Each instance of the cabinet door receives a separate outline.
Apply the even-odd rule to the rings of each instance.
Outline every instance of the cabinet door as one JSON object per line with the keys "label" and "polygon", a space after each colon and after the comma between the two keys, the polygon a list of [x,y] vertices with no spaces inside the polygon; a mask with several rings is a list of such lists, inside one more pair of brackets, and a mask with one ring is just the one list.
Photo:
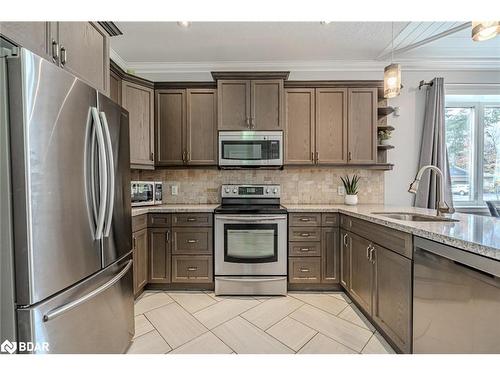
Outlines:
{"label": "cabinet door", "polygon": [[283,130],[283,97],[284,93],[283,84],[283,80],[274,80],[269,79],[265,80],[251,80],[251,126],[252,130]]}
{"label": "cabinet door", "polygon": [[330,284],[339,283],[339,232],[338,228],[322,228],[322,238],[321,242],[322,250],[321,261],[322,263],[321,268],[322,270],[321,275],[322,283],[328,283]]}
{"label": "cabinet door", "polygon": [[171,230],[168,228],[153,228],[149,230],[150,236],[150,261],[149,282],[154,283],[170,283],[171,267]]}
{"label": "cabinet door", "polygon": [[286,109],[285,134],[285,159],[284,163],[288,165],[301,165],[314,164],[315,159],[314,155],[315,149],[315,89],[286,89],[285,94]]}
{"label": "cabinet door", "polygon": [[351,260],[350,275],[351,284],[349,290],[350,296],[369,314],[371,314],[372,302],[372,289],[373,269],[372,264],[369,260],[367,255],[370,242],[367,240],[352,233],[348,233],[351,238]]}
{"label": "cabinet door", "polygon": [[121,105],[122,93],[122,80],[119,75],[112,71],[110,71],[109,97],[114,101],[120,105]]}
{"label": "cabinet door", "polygon": [[64,68],[86,81],[94,87],[104,93],[108,93],[109,87],[109,43],[107,34],[97,23],[91,22],[59,22],[58,25],[59,44],[61,49],[60,63]]}
{"label": "cabinet door", "polygon": [[186,107],[186,90],[175,90],[158,90],[156,93],[156,123],[157,165],[163,166],[180,165],[184,164],[186,150],[185,149]]}
{"label": "cabinet door", "polygon": [[130,152],[130,155],[132,167],[137,168],[145,167],[151,169],[154,164],[154,93],[152,89],[133,83],[124,80],[122,83],[122,106],[129,111]]}
{"label": "cabinet door", "polygon": [[217,102],[218,108],[218,130],[248,130],[250,127],[250,81],[246,80],[218,80],[218,98]]}
{"label": "cabinet door", "polygon": [[375,263],[373,319],[392,340],[403,353],[411,353],[411,323],[412,301],[412,261],[383,247],[376,245],[373,255]]}
{"label": "cabinet door", "polygon": [[52,59],[52,38],[56,39],[57,35],[52,35],[57,31],[57,27],[56,23],[46,22],[0,22],[0,33],[16,44],[25,48],[40,56],[56,63],[59,62]]}
{"label": "cabinet door", "polygon": [[377,159],[377,88],[354,88],[348,90],[349,99],[348,102],[348,162],[354,164],[371,164],[376,163]]}
{"label": "cabinet door", "polygon": [[346,231],[342,230],[340,232],[340,284],[348,291],[350,287],[351,251],[351,239],[349,235]]}
{"label": "cabinet door", "polygon": [[213,89],[187,89],[187,125],[186,136],[187,160],[188,164],[199,165],[217,165],[217,90]]}
{"label": "cabinet door", "polygon": [[148,281],[148,233],[146,228],[141,230],[133,233],[133,258],[134,266],[133,270],[134,288],[134,295],[138,294],[144,287]]}
{"label": "cabinet door", "polygon": [[345,164],[347,161],[347,89],[337,89],[321,88],[316,90],[316,158],[318,164]]}

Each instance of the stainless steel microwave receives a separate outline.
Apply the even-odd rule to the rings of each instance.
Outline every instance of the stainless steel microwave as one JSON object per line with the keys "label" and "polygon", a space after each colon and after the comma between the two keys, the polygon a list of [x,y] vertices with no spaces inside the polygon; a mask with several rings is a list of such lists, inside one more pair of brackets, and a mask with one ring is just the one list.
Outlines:
{"label": "stainless steel microwave", "polygon": [[220,131],[218,137],[219,162],[218,163],[219,167],[224,168],[267,167],[278,168],[283,166],[283,131]]}
{"label": "stainless steel microwave", "polygon": [[147,181],[131,181],[131,206],[138,206],[157,205],[162,204],[163,188],[163,182]]}

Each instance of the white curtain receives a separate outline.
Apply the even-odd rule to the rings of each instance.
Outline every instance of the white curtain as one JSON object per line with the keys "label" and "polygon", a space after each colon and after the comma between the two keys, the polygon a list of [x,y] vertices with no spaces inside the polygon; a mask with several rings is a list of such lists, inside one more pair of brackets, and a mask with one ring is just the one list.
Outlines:
{"label": "white curtain", "polygon": [[[445,140],[445,100],[444,79],[439,77],[432,80],[432,85],[428,88],[427,92],[424,122],[419,162],[419,170],[422,166],[429,165],[434,165],[442,170],[444,177],[443,181],[445,193],[444,201],[453,209],[453,205],[451,189],[451,181],[448,158]],[[414,206],[426,208],[436,208],[436,198],[439,193],[437,186],[436,175],[427,170],[422,177],[414,202]]]}

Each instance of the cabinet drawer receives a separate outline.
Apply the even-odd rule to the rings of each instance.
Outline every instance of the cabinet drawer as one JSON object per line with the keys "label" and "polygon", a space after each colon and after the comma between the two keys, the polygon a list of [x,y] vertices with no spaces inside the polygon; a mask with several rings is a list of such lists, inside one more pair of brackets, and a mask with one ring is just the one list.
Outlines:
{"label": "cabinet drawer", "polygon": [[289,283],[321,283],[321,261],[319,257],[310,257],[308,258],[289,258]]}
{"label": "cabinet drawer", "polygon": [[208,283],[213,282],[213,271],[212,256],[191,256],[177,255],[172,257],[172,283]]}
{"label": "cabinet drawer", "polygon": [[320,226],[321,224],[321,214],[319,213],[290,213],[289,216],[289,226]]}
{"label": "cabinet drawer", "polygon": [[135,232],[143,229],[147,227],[148,222],[147,218],[147,214],[142,214],[144,215],[134,216],[132,218],[132,232]]}
{"label": "cabinet drawer", "polygon": [[341,222],[342,227],[367,239],[382,246],[387,248],[408,258],[412,259],[412,235],[408,233],[403,232],[389,228],[363,220],[355,218],[347,217],[343,215]]}
{"label": "cabinet drawer", "polygon": [[289,245],[289,256],[300,256],[304,257],[317,256],[321,256],[321,242],[290,242]]}
{"label": "cabinet drawer", "polygon": [[339,214],[337,213],[322,213],[321,216],[321,225],[324,226],[333,226],[337,227],[339,224]]}
{"label": "cabinet drawer", "polygon": [[320,241],[321,237],[321,228],[317,227],[289,227],[289,241]]}
{"label": "cabinet drawer", "polygon": [[213,222],[212,220],[213,216],[211,213],[195,213],[191,214],[187,213],[181,214],[172,214],[172,226],[212,226]]}
{"label": "cabinet drawer", "polygon": [[173,235],[172,254],[203,254],[212,255],[212,228],[188,228],[174,228],[172,231]]}
{"label": "cabinet drawer", "polygon": [[169,227],[171,224],[171,214],[149,214],[148,217],[148,226],[151,227]]}

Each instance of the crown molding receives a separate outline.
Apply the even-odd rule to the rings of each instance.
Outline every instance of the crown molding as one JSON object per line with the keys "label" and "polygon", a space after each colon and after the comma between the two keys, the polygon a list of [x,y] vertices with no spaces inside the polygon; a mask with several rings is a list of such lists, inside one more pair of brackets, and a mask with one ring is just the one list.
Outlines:
{"label": "crown molding", "polygon": [[129,68],[128,69],[128,64],[116,51],[111,48],[110,47],[109,56],[110,54],[110,59],[114,61],[122,70],[126,72]]}

